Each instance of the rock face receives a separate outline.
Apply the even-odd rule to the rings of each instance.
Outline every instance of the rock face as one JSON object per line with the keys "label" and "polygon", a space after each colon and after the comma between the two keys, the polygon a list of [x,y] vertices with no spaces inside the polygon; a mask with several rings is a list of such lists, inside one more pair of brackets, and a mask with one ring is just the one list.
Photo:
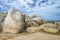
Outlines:
{"label": "rock face", "polygon": [[4,20],[7,14],[7,13],[0,12],[0,22],[1,24]]}
{"label": "rock face", "polygon": [[39,27],[42,29],[43,29],[43,31],[51,33],[58,33],[59,32],[59,28],[58,25],[51,23],[45,23],[47,24],[43,24],[43,25]]}
{"label": "rock face", "polygon": [[3,32],[6,33],[17,33],[22,31],[24,27],[24,22],[23,17],[20,11],[18,10],[13,9],[9,10],[9,11],[4,21],[3,28]]}
{"label": "rock face", "polygon": [[40,15],[38,14],[36,14],[32,16],[25,15],[25,19],[26,27],[34,26],[38,26],[42,24],[43,22],[43,21]]}
{"label": "rock face", "polygon": [[0,33],[1,33],[3,29],[1,25],[0,26]]}
{"label": "rock face", "polygon": [[2,31],[2,27],[3,29],[2,25],[5,18],[7,14],[7,13],[0,12],[0,34]]}
{"label": "rock face", "polygon": [[31,27],[32,23],[31,21],[32,21],[30,16],[25,14],[25,26],[27,27]]}
{"label": "rock face", "polygon": [[36,14],[32,16],[25,15],[25,18],[26,30],[28,33],[32,33],[40,31],[41,29],[38,27],[36,26],[40,26],[43,22],[43,21],[40,15],[38,14]]}

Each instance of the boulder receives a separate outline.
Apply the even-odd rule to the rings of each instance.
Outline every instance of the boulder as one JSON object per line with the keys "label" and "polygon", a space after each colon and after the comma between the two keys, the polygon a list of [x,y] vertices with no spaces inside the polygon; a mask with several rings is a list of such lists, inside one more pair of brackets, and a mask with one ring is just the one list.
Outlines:
{"label": "boulder", "polygon": [[42,18],[39,14],[35,14],[34,16],[33,14],[33,20],[32,18],[33,24],[34,25],[41,25],[43,22]]}
{"label": "boulder", "polygon": [[55,24],[51,23],[47,23],[40,26],[40,28],[44,30],[43,31],[51,33],[58,33],[59,31],[59,26]]}
{"label": "boulder", "polygon": [[25,30],[29,33],[33,33],[41,31],[42,30],[38,27],[29,27]]}
{"label": "boulder", "polygon": [[17,33],[22,32],[22,31],[24,27],[24,22],[22,13],[18,10],[14,9],[10,9],[8,12],[8,13],[3,23],[3,32],[6,33]]}
{"label": "boulder", "polygon": [[25,23],[26,27],[38,26],[42,24],[43,22],[43,21],[40,15],[38,14],[32,15],[34,16],[30,16],[26,14],[25,15]]}

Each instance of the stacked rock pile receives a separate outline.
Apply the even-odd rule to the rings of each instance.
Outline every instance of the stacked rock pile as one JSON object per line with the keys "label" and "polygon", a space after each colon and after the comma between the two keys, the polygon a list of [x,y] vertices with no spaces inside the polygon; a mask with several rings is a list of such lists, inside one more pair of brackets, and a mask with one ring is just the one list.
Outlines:
{"label": "stacked rock pile", "polygon": [[[53,33],[58,33],[60,29],[60,26],[53,22],[51,22],[51,23],[47,21],[48,22],[44,22],[42,18],[39,14],[35,14],[32,16],[26,15],[28,14],[23,14],[18,10],[14,9],[10,9],[8,12],[7,16],[6,17],[2,23],[2,25],[1,23],[2,29],[3,31],[1,32],[6,33],[16,33],[23,32],[23,30],[25,30],[29,33],[31,33],[40,32],[41,30],[46,32]],[[0,29],[1,31],[1,26]]]}

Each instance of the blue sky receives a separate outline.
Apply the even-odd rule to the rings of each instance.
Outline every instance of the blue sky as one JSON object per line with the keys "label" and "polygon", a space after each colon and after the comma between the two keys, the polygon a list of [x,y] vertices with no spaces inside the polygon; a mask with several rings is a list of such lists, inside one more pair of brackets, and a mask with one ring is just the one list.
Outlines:
{"label": "blue sky", "polygon": [[43,19],[48,20],[60,20],[60,0],[0,0],[0,12],[6,12],[10,9],[13,8],[18,9],[23,13],[30,15],[32,15],[36,13],[39,13],[42,17]]}

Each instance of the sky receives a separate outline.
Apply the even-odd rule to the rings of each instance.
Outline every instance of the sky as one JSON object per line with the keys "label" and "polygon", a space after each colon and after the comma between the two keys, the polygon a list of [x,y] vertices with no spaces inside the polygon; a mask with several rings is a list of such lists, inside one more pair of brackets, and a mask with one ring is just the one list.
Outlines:
{"label": "sky", "polygon": [[0,0],[0,12],[8,12],[10,8],[11,9],[12,8],[20,10],[21,12],[25,14],[32,15],[36,13],[40,14],[41,17],[45,20],[60,20],[60,0]]}

